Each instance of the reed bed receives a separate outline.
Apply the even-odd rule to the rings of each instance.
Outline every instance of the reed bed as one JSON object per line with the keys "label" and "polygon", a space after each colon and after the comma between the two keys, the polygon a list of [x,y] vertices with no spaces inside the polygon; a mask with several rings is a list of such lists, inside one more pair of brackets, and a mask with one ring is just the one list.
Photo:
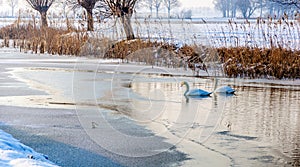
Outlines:
{"label": "reed bed", "polygon": [[38,53],[42,54],[46,53],[50,54],[67,55],[79,55],[81,51],[82,46],[87,40],[87,35],[84,31],[80,31],[73,29],[66,28],[66,29],[62,28],[58,28],[48,27],[43,28],[36,24],[34,19],[26,23],[22,22],[20,18],[12,24],[4,27],[0,29],[0,38],[4,39],[3,44],[2,42],[2,47],[7,47],[11,46],[9,41],[12,41],[12,47],[21,49],[19,50],[25,52],[30,51],[34,53]]}
{"label": "reed bed", "polygon": [[254,78],[266,78],[289,79],[300,79],[300,51],[293,51],[289,49],[281,48],[261,48],[239,47],[233,47],[231,48],[218,48],[217,50],[220,57],[220,60],[223,64],[225,74],[229,77]]}
{"label": "reed bed", "polygon": [[160,66],[165,66],[171,68],[178,68],[182,67],[186,69],[188,67],[195,70],[195,67],[200,68],[200,67],[206,70],[206,67],[200,56],[197,52],[195,48],[191,47],[192,46],[185,45],[179,48],[175,44],[154,41],[138,39],[133,40],[124,40],[117,42],[110,47],[105,54],[103,58],[114,58],[121,59],[127,62],[142,62],[146,64]]}
{"label": "reed bed", "polygon": [[300,79],[300,73],[299,69],[300,65],[300,28],[299,21],[295,20],[290,20],[285,14],[283,17],[276,19],[269,16],[267,19],[257,18],[256,22],[246,20],[245,22],[240,23],[230,20],[226,26],[219,29],[213,29],[209,32],[211,43],[216,50],[219,58],[218,62],[222,64],[223,69],[225,76],[230,77],[255,78],[297,79]]}
{"label": "reed bed", "polygon": [[[300,78],[300,50],[300,31],[299,24],[295,21],[290,21],[285,16],[277,20],[270,18],[266,20],[259,18],[254,22],[246,21],[242,23],[237,23],[232,20],[226,25],[219,29],[213,28],[209,28],[207,35],[210,45],[198,42],[205,39],[194,33],[192,38],[188,38],[190,32],[194,31],[193,25],[189,23],[185,27],[183,22],[180,29],[178,26],[174,31],[170,22],[156,21],[147,21],[146,18],[142,24],[135,20],[136,28],[135,28],[137,39],[128,41],[123,39],[125,35],[121,28],[116,22],[111,26],[106,23],[98,23],[96,32],[87,32],[84,28],[84,23],[67,20],[51,20],[49,28],[41,28],[34,17],[30,20],[22,21],[20,17],[14,24],[6,26],[0,29],[0,39],[3,39],[1,46],[6,47],[12,46],[19,49],[24,52],[42,53],[61,55],[90,56],[100,58],[105,58],[122,59],[123,62],[129,62],[142,63],[157,66],[164,66],[172,68],[189,68],[196,72],[195,75],[199,75],[199,71],[208,69],[221,71],[226,77],[259,78],[296,79]],[[176,37],[183,36],[183,43],[176,43]],[[64,26],[61,22],[65,22]]]}
{"label": "reed bed", "polygon": [[293,50],[300,50],[300,26],[299,21],[295,20],[291,20],[285,15],[282,17],[277,19],[270,17],[266,19],[259,18],[258,17],[256,21],[252,20],[250,21],[246,20],[243,22],[237,22],[233,20],[229,20],[228,24],[220,26],[211,27],[208,31],[208,35],[210,42],[215,48],[224,47],[244,47],[267,48],[287,48]]}

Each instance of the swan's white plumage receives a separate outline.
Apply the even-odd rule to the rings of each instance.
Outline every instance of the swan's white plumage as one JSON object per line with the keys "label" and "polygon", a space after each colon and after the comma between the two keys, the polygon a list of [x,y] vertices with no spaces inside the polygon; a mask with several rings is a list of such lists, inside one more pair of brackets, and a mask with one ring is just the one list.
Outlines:
{"label": "swan's white plumage", "polygon": [[218,83],[218,79],[216,77],[214,80],[214,91],[212,92],[217,93],[223,93],[230,94],[234,94],[235,90],[229,86],[222,86],[217,88]]}
{"label": "swan's white plumage", "polygon": [[213,92],[220,93],[232,94],[236,91],[234,89],[229,86],[223,86],[218,88]]}
{"label": "swan's white plumage", "polygon": [[186,96],[208,96],[213,92],[208,92],[204,90],[200,89],[195,89],[189,90],[189,85],[188,83],[184,81],[184,82],[181,83],[181,86],[186,85],[186,89],[187,88],[184,94]]}

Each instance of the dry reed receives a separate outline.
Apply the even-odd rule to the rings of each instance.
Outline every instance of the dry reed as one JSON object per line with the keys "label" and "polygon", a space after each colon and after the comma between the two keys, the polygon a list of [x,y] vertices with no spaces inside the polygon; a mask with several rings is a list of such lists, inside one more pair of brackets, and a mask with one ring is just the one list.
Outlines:
{"label": "dry reed", "polygon": [[[255,78],[276,78],[280,79],[287,78],[291,79],[300,78],[300,52],[296,49],[299,43],[296,36],[300,33],[298,26],[286,19],[275,21],[270,18],[266,21],[258,19],[255,26],[250,26],[250,22],[246,22],[241,25],[233,22],[229,22],[229,32],[221,31],[225,39],[229,33],[230,40],[224,39],[225,44],[221,44],[216,41],[211,43],[219,43],[212,48],[195,44],[191,45],[184,45],[180,47],[166,41],[160,40],[160,42],[151,40],[150,34],[148,31],[148,39],[137,39],[129,41],[125,40],[117,41],[111,39],[103,36],[92,35],[80,28],[76,28],[67,18],[66,23],[66,28],[41,28],[37,25],[34,17],[27,23],[22,23],[20,17],[14,24],[0,28],[0,38],[3,39],[2,47],[9,47],[11,39],[13,42],[13,47],[19,47],[21,51],[28,52],[30,49],[33,53],[84,56],[90,56],[102,58],[108,58],[121,59],[127,62],[141,62],[152,65],[160,66],[164,66],[176,68],[181,67],[186,69],[189,68],[195,71],[206,70],[211,67],[206,65],[208,62],[221,63],[226,76],[230,77]],[[241,31],[248,36],[243,37],[235,35]],[[260,34],[260,43],[252,43]],[[283,32],[287,35],[280,38],[280,34],[273,34],[277,32],[281,33]],[[171,29],[168,33],[172,36]],[[237,37],[232,41],[233,36]],[[252,31],[250,27],[255,27]],[[50,24],[59,24],[54,22]],[[287,39],[292,40],[285,42]]]}
{"label": "dry reed", "polygon": [[19,47],[21,52],[22,51],[26,52],[30,50],[34,53],[39,53],[44,54],[42,53],[65,55],[80,55],[82,45],[87,41],[88,37],[86,33],[81,31],[74,31],[74,29],[53,28],[51,27],[42,28],[36,25],[34,20],[28,23],[29,24],[21,23],[20,19],[19,19],[11,25],[6,26],[0,29],[0,38],[4,39],[4,46],[9,47],[9,39],[13,40],[13,47]]}
{"label": "dry reed", "polygon": [[231,48],[218,48],[217,51],[220,57],[221,63],[225,63],[223,65],[226,76],[230,77],[266,78],[289,79],[293,79],[300,78],[300,51],[293,51],[289,49],[281,48],[261,48],[239,47],[233,47]]}

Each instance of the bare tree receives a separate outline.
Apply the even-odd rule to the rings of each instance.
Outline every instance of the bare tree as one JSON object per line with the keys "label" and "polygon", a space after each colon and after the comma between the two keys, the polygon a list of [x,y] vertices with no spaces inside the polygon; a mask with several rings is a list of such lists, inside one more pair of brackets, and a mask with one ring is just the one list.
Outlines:
{"label": "bare tree", "polygon": [[163,1],[164,0],[140,0],[142,1],[138,3],[140,3],[145,7],[149,8],[151,13],[151,17],[152,15],[153,10],[155,7],[156,15],[157,19],[158,17],[158,12],[161,7],[161,5]]}
{"label": "bare tree", "polygon": [[230,0],[230,12],[231,10],[230,15],[233,19],[234,18],[236,17],[237,9],[238,8],[237,3],[239,0]]}
{"label": "bare tree", "polygon": [[84,8],[86,10],[87,14],[87,27],[88,25],[87,30],[89,31],[93,31],[94,29],[94,25],[93,10],[94,9],[96,4],[98,0],[77,0],[78,4]]}
{"label": "bare tree", "polygon": [[[131,23],[131,18],[133,14],[135,5],[137,1],[138,0],[103,0],[106,6],[107,4],[108,8],[105,10],[110,9],[105,13],[109,13],[113,16],[121,19],[121,22],[123,26],[126,36],[128,40],[133,39],[135,38],[133,30]],[[105,14],[106,16],[108,15],[106,14]]]}
{"label": "bare tree", "polygon": [[251,6],[250,0],[242,0],[238,1],[237,5],[241,12],[244,18],[248,18],[248,13],[247,15],[249,8],[250,10]]}
{"label": "bare tree", "polygon": [[240,10],[242,14],[245,19],[251,17],[255,11],[261,7],[260,5],[260,3],[261,5],[260,0],[241,0],[237,1],[237,6],[239,10]]}
{"label": "bare tree", "polygon": [[139,6],[149,8],[151,17],[153,13],[153,0],[140,0],[142,1],[138,1]]}
{"label": "bare tree", "polygon": [[300,9],[300,0],[272,0],[270,1],[275,2],[282,5],[294,6],[299,9]]}
{"label": "bare tree", "polygon": [[260,17],[262,17],[263,9],[263,0],[259,0],[260,8]]}
{"label": "bare tree", "polygon": [[82,7],[86,10],[87,16],[87,31],[93,31],[94,29],[94,23],[93,10],[95,7],[97,2],[99,2],[102,0],[68,0],[68,3],[72,5],[74,7],[72,8]]}
{"label": "bare tree", "polygon": [[294,17],[298,15],[300,12],[300,0],[270,0],[273,4],[274,5],[273,7],[277,9],[277,15],[280,16],[286,15],[290,17]]}
{"label": "bare tree", "polygon": [[192,10],[190,9],[183,9],[180,13],[179,18],[186,19],[191,19],[192,17]]}
{"label": "bare tree", "polygon": [[155,7],[156,11],[156,16],[158,19],[158,12],[161,6],[162,2],[162,0],[153,0],[153,6]]}
{"label": "bare tree", "polygon": [[48,26],[47,19],[47,12],[48,10],[51,6],[55,0],[26,0],[33,9],[39,12],[41,16],[42,24],[43,27],[47,27]]}
{"label": "bare tree", "polygon": [[266,4],[269,10],[269,14],[275,17],[288,16],[292,18],[298,15],[296,14],[300,12],[300,0],[268,0]]}
{"label": "bare tree", "polygon": [[179,7],[180,5],[180,4],[179,0],[163,0],[164,4],[166,7],[168,11],[168,18],[170,18],[170,14],[172,9],[175,7]]}
{"label": "bare tree", "polygon": [[18,0],[7,0],[8,5],[11,7],[11,15],[13,18],[14,14],[14,10],[18,4]]}
{"label": "bare tree", "polygon": [[[216,9],[221,11],[223,15],[223,17],[230,17],[230,14],[231,5],[232,3],[230,2],[234,0],[214,0],[213,2],[215,6]],[[236,12],[231,12],[231,13],[235,13]],[[236,16],[231,16],[234,17]]]}

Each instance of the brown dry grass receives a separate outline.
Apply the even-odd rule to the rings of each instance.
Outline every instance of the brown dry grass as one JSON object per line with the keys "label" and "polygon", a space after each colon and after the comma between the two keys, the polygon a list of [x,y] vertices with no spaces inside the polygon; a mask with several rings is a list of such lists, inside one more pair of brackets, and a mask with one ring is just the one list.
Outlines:
{"label": "brown dry grass", "polygon": [[86,33],[78,31],[67,29],[68,30],[63,29],[47,27],[48,28],[40,28],[33,23],[35,22],[30,22],[27,24],[21,24],[19,19],[14,24],[6,26],[0,29],[0,38],[4,39],[3,45],[6,47],[9,47],[9,39],[13,40],[13,47],[18,47],[22,51],[26,52],[30,50],[34,53],[43,53],[65,55],[79,55],[81,51],[82,45],[87,41],[87,37]]}
{"label": "brown dry grass", "polygon": [[167,43],[159,42],[154,41],[154,42],[147,40],[136,39],[128,41],[126,40],[115,42],[106,52],[104,58],[116,58],[128,61],[135,62],[143,62],[147,64],[159,66],[163,66],[176,68],[183,67],[188,67],[194,70],[197,68],[202,67],[206,70],[204,63],[201,58],[200,53],[199,55],[194,47],[186,45],[178,49],[175,45]]}
{"label": "brown dry grass", "polygon": [[22,51],[26,52],[30,50],[34,53],[43,53],[63,55],[90,56],[104,58],[117,58],[129,62],[141,62],[152,65],[178,68],[179,67],[190,68],[195,71],[202,69],[207,71],[207,67],[203,62],[214,62],[223,64],[223,70],[228,77],[257,78],[276,78],[280,79],[287,78],[291,79],[300,78],[300,51],[278,47],[264,48],[240,46],[227,48],[221,47],[216,49],[203,46],[189,45],[178,48],[172,44],[141,39],[117,41],[102,37],[90,37],[85,31],[73,29],[69,21],[66,29],[58,28],[39,28],[36,24],[33,17],[33,21],[26,24],[21,24],[20,18],[13,24],[0,29],[0,38],[4,39],[1,46],[10,47],[9,41],[13,40],[13,47],[18,47]]}
{"label": "brown dry grass", "polygon": [[220,57],[221,62],[224,63],[224,70],[225,74],[229,77],[238,77],[261,78],[267,78],[274,77],[280,79],[286,78],[291,79],[300,78],[300,51],[293,51],[289,49],[279,48],[260,48],[238,47],[233,47],[231,48],[218,48],[217,50]]}

